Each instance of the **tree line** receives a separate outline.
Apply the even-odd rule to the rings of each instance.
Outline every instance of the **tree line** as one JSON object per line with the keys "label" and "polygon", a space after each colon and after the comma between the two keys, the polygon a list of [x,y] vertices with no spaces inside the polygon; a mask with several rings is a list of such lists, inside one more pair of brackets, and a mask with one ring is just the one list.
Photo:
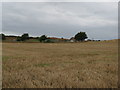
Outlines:
{"label": "tree line", "polygon": [[[84,40],[88,38],[86,32],[79,32],[72,38],[76,41],[86,41]],[[27,33],[22,34],[21,36],[17,36],[16,41],[19,41],[17,42],[21,41],[25,41],[31,39],[29,38],[33,38],[34,37],[29,37],[29,34]],[[45,42],[47,40],[48,42],[48,37],[46,35],[42,35],[42,36],[35,38],[37,39],[41,42]],[[1,35],[0,33],[0,39],[2,40],[6,40],[6,35],[2,33]]]}

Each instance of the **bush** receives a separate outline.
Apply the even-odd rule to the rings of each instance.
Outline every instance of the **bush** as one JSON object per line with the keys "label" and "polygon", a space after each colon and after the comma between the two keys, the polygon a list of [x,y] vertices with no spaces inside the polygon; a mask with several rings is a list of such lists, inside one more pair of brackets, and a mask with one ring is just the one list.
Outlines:
{"label": "bush", "polygon": [[30,34],[26,33],[22,35],[21,38],[22,41],[25,41],[29,39],[29,35]]}
{"label": "bush", "polygon": [[55,42],[49,39],[47,39],[43,42],[48,43],[53,43]]}
{"label": "bush", "polygon": [[43,35],[39,38],[40,43],[41,42],[45,42],[45,41],[47,38],[47,36]]}
{"label": "bush", "polygon": [[0,34],[0,40],[5,40],[6,38],[7,37],[3,34]]}
{"label": "bush", "polygon": [[22,41],[21,38],[22,37],[17,37],[16,41]]}

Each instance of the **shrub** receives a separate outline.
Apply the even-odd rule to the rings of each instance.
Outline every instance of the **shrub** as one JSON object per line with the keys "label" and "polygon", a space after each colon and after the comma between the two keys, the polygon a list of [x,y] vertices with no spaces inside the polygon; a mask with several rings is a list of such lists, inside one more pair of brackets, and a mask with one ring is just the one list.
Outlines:
{"label": "shrub", "polygon": [[41,42],[45,42],[45,41],[47,38],[47,36],[43,35],[39,38],[40,43]]}
{"label": "shrub", "polygon": [[26,33],[22,35],[21,38],[22,41],[25,41],[29,39],[29,35],[30,34]]}
{"label": "shrub", "polygon": [[7,37],[3,34],[0,34],[0,40],[5,40],[6,38]]}

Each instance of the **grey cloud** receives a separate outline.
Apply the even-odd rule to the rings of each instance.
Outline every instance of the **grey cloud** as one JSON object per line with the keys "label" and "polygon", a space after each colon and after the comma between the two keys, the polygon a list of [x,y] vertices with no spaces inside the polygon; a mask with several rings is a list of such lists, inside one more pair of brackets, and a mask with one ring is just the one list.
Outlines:
{"label": "grey cloud", "polygon": [[87,3],[78,2],[80,3],[71,2],[73,3],[68,2],[56,3],[33,3],[27,2],[28,3],[23,2],[25,3],[3,3],[3,8],[2,6],[3,11],[2,13],[3,17],[2,22],[3,27],[2,31],[8,34],[9,33],[17,34],[19,35],[25,32],[26,32],[30,33],[31,36],[41,36],[39,35],[45,34],[49,36],[53,36],[69,38],[75,35],[77,32],[82,31],[86,31],[88,34],[89,38],[100,39],[112,39],[117,38],[117,32],[118,34],[117,25],[117,3],[91,3],[93,2]]}

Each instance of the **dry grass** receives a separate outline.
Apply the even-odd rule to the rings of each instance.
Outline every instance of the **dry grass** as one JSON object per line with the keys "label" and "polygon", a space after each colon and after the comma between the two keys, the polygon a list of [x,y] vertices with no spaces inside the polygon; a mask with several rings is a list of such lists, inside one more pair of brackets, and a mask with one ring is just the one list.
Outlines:
{"label": "dry grass", "polygon": [[3,43],[3,88],[55,88],[115,88],[117,87],[117,83],[118,77],[117,78],[118,58],[118,45],[116,40],[114,41],[107,41],[95,42],[75,43]]}
{"label": "dry grass", "polygon": [[1,50],[0,55],[0,89],[2,89],[2,43],[0,41],[0,52]]}

